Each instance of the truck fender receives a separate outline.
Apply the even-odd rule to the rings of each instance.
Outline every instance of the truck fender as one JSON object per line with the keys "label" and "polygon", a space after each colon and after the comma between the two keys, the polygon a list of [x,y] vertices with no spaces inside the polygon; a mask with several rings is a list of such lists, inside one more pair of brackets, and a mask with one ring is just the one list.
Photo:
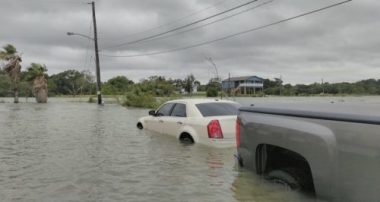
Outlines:
{"label": "truck fender", "polygon": [[262,115],[253,115],[252,120],[256,120],[249,128],[255,132],[249,132],[254,134],[252,138],[256,142],[255,149],[262,144],[267,144],[276,146],[287,149],[300,155],[305,158],[310,167],[315,187],[319,187],[324,190],[315,190],[324,195],[332,191],[331,186],[331,179],[334,179],[335,165],[334,159],[336,159],[336,140],[334,132],[330,129],[320,124],[316,121],[311,122],[304,119],[267,115],[260,114]]}

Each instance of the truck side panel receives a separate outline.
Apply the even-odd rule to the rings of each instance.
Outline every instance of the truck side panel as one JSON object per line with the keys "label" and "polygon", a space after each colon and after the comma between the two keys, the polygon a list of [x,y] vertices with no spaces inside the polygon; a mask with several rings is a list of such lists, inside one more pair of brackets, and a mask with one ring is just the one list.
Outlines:
{"label": "truck side panel", "polygon": [[[247,163],[251,165],[256,165],[256,155],[254,155],[258,146],[262,144],[266,144],[278,146],[298,153],[306,159],[312,169],[313,180],[316,188],[316,192],[320,193],[323,195],[328,195],[332,187],[319,186],[323,184],[328,184],[328,182],[333,176],[331,165],[333,165],[332,160],[335,155],[335,146],[336,142],[332,131],[325,127],[312,123],[301,120],[290,119],[272,115],[267,115],[251,113],[242,113],[240,117],[242,126],[241,136],[247,139],[241,142],[250,144],[241,147],[250,148],[251,156],[247,158],[243,157],[244,161],[244,165],[246,165],[246,159],[253,157],[252,162]],[[249,120],[255,120],[253,122]]]}
{"label": "truck side panel", "polygon": [[244,166],[256,170],[256,151],[259,145],[265,144],[278,146],[292,151],[297,153],[306,159],[310,166],[316,194],[322,198],[353,201],[366,199],[372,201],[379,198],[378,190],[380,189],[380,177],[377,173],[380,169],[380,136],[378,132],[380,129],[379,125],[348,122],[303,118],[248,112],[240,112],[239,117],[241,121],[241,145],[238,149],[239,153],[243,161]]}

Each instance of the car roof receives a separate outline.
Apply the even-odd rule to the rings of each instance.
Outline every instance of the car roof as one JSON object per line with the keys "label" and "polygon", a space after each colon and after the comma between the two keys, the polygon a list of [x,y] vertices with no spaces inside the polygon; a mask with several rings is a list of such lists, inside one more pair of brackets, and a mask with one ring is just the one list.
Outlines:
{"label": "car roof", "polygon": [[180,99],[168,101],[167,103],[177,102],[178,103],[193,104],[193,105],[197,104],[206,103],[236,103],[236,102],[228,100],[212,99],[208,99],[194,98],[191,98],[187,99]]}
{"label": "car roof", "polygon": [[[190,98],[186,99],[180,99],[168,101],[163,104],[163,105],[167,103],[180,103],[185,104],[188,106],[187,109],[187,117],[204,117],[196,106],[197,104],[208,103],[225,103],[238,104],[238,103],[233,101],[227,100],[214,99],[206,98]],[[161,104],[160,108],[162,106]]]}

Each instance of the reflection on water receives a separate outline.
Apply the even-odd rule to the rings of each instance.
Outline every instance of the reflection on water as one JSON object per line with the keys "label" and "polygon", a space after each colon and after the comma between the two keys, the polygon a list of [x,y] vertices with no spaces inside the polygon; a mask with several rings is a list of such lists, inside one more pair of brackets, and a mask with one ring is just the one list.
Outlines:
{"label": "reflection on water", "polygon": [[44,105],[32,103],[23,103],[19,104],[5,103],[0,103],[0,195],[1,201],[297,201],[312,200],[297,194],[283,191],[278,187],[267,183],[253,173],[237,167],[234,158],[235,149],[216,149],[198,145],[182,145],[174,138],[137,129],[135,125],[138,118],[147,114],[147,110],[129,108],[125,108],[115,104],[108,104],[102,107],[95,104],[67,102],[57,99],[49,99],[49,103]]}

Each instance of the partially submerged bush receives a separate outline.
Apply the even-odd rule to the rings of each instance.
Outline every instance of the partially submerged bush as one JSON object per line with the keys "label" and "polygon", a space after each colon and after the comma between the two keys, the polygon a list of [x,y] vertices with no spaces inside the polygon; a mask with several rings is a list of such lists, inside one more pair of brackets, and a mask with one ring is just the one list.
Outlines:
{"label": "partially submerged bush", "polygon": [[180,95],[172,94],[174,95],[163,97],[157,97],[152,94],[153,93],[143,92],[138,89],[134,89],[134,90],[126,94],[125,99],[121,99],[121,103],[125,106],[156,109],[157,108],[164,103],[171,100],[178,99],[180,98]]}
{"label": "partially submerged bush", "polygon": [[95,103],[95,100],[93,96],[90,96],[88,100],[89,103]]}
{"label": "partially submerged bush", "polygon": [[157,108],[160,104],[153,95],[149,94],[150,93],[136,92],[131,92],[126,94],[126,99],[123,105],[128,106],[146,108]]}

